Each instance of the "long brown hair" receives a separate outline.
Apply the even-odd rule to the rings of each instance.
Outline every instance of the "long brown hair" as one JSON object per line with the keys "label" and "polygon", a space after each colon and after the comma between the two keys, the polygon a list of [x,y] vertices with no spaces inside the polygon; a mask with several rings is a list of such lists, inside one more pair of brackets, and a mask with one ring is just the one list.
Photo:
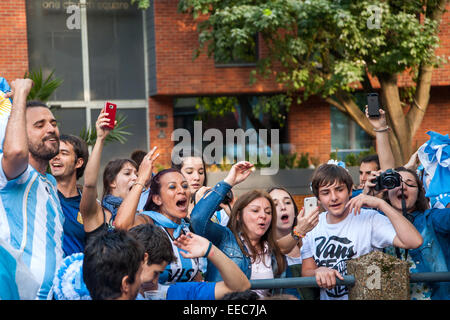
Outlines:
{"label": "long brown hair", "polygon": [[269,228],[259,241],[261,247],[263,250],[267,241],[270,253],[274,254],[277,262],[278,267],[275,273],[279,275],[286,269],[286,262],[284,256],[278,246],[276,239],[275,228],[277,217],[276,207],[271,197],[267,192],[260,190],[252,190],[239,197],[233,207],[227,227],[232,231],[242,252],[246,254],[247,251],[241,238],[241,235],[250,250],[247,254],[254,263],[258,257],[256,247],[252,245],[248,236],[243,220],[243,212],[245,207],[254,200],[260,198],[266,198],[269,202],[271,207],[272,219]]}

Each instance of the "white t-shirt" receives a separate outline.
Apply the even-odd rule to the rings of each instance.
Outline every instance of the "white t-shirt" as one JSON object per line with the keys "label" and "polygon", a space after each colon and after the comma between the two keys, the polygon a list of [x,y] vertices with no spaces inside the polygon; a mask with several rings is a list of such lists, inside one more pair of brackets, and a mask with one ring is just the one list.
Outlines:
{"label": "white t-shirt", "polygon": [[[319,222],[317,226],[307,234],[303,241],[302,252],[302,260],[313,257],[318,267],[324,266],[330,268],[336,269],[343,275],[347,274],[346,260],[357,258],[370,252],[379,249],[392,245],[395,237],[396,233],[389,219],[375,210],[363,208],[358,216],[351,213],[341,222],[334,224],[327,223],[326,219],[327,213],[322,213],[319,218]],[[348,288],[345,286],[335,286],[332,290],[320,289],[320,300],[348,300]]]}
{"label": "white t-shirt", "polygon": [[[273,274],[272,263],[270,254],[266,253],[255,261],[251,266],[251,275],[250,280],[265,279],[273,279]],[[256,289],[255,291],[260,297],[264,297],[269,296],[269,289]]]}
{"label": "white t-shirt", "polygon": [[[266,242],[264,245],[264,253],[256,258],[256,261],[252,261],[251,266],[251,273],[250,280],[267,279],[274,279],[273,273],[272,262],[271,256],[269,252],[269,248]],[[259,297],[266,297],[270,295],[270,289],[256,289],[251,291],[253,291],[257,293]],[[248,251],[251,252],[251,251],[245,241],[241,238]]]}

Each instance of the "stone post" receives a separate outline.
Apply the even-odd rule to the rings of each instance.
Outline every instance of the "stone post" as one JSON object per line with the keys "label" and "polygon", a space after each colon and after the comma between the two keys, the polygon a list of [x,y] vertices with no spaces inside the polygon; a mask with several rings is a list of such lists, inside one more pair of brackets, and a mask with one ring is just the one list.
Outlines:
{"label": "stone post", "polygon": [[349,300],[410,300],[409,266],[407,262],[398,259],[390,255],[378,251],[377,250],[353,260],[347,260],[347,274],[355,276],[355,285],[349,288]]}

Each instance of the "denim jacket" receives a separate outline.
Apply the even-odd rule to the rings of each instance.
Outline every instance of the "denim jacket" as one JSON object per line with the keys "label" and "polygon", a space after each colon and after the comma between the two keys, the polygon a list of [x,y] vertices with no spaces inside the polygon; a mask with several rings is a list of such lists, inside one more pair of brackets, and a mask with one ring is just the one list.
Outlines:
{"label": "denim jacket", "polygon": [[[251,260],[240,248],[233,232],[228,228],[213,222],[211,218],[217,208],[227,193],[232,187],[223,180],[214,186],[209,193],[205,194],[195,207],[191,213],[190,220],[195,233],[208,239],[218,248],[233,261],[234,261],[243,272],[249,280],[251,276]],[[216,267],[212,264],[208,263],[206,275],[206,281],[222,281],[220,274]],[[286,278],[286,270],[280,275],[276,275],[277,269],[277,263],[274,255],[272,255],[272,264],[274,277]],[[285,293],[289,293],[298,296],[294,290],[284,290]],[[281,293],[283,290],[277,289],[275,293]]]}
{"label": "denim jacket", "polygon": [[[409,252],[416,265],[419,272],[448,272],[450,265],[450,209],[429,209],[424,212],[414,212],[413,215],[415,218],[413,224],[420,233],[423,238],[423,243],[419,248],[410,250]],[[434,300],[450,299],[450,283],[446,282],[435,282],[429,284],[432,290],[431,298]]]}

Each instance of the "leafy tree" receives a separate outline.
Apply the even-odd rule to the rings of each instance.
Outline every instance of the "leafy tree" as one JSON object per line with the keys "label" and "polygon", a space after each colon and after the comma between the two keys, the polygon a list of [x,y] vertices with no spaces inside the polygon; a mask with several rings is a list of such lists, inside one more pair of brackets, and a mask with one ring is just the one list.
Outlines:
{"label": "leafy tree", "polygon": [[148,8],[149,8],[150,4],[150,0],[131,0],[131,4],[135,4],[136,3],[139,9],[143,9],[144,10]]}
{"label": "leafy tree", "polygon": [[[242,47],[255,46],[255,33],[267,49],[267,55],[260,57],[250,79],[252,83],[264,78],[271,77],[284,86],[287,98],[283,101],[300,103],[313,95],[317,95],[355,120],[370,136],[375,135],[361,108],[356,103],[353,93],[358,90],[373,92],[372,83],[379,81],[381,102],[387,112],[388,123],[392,129],[391,144],[398,164],[406,163],[412,153],[412,140],[421,123],[429,103],[432,71],[445,60],[435,55],[435,50],[439,45],[438,30],[448,0],[387,0],[383,1],[357,0],[197,0],[179,0],[179,11],[192,15],[197,22],[199,34],[199,45],[196,55],[204,51],[221,61],[229,61],[242,51]],[[399,88],[398,79],[405,74],[410,75],[412,85]],[[272,113],[278,114],[274,103],[270,105]]]}

